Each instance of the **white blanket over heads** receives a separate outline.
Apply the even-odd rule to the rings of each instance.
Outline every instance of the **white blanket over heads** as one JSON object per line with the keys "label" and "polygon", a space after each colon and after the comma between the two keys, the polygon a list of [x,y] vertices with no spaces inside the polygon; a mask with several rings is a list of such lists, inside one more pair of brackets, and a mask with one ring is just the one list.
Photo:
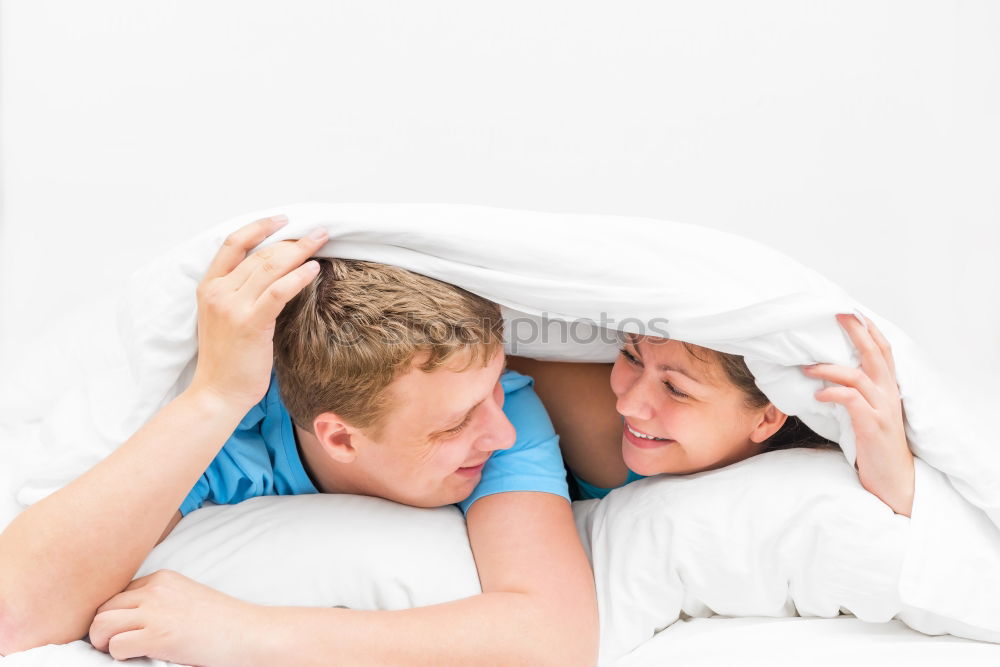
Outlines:
{"label": "white blanket over heads", "polygon": [[992,632],[1000,629],[1000,449],[974,416],[963,413],[902,331],[869,311],[823,277],[774,250],[740,237],[700,227],[650,219],[600,215],[570,215],[455,205],[413,204],[292,204],[247,214],[228,220],[145,267],[132,277],[118,306],[115,333],[93,342],[93,360],[79,366],[81,381],[52,407],[52,384],[39,374],[41,390],[23,392],[19,405],[24,419],[44,419],[38,451],[41,465],[21,484],[18,499],[26,506],[62,486],[115,448],[189,383],[196,359],[196,286],[226,235],[252,220],[283,212],[291,221],[273,240],[300,237],[317,225],[327,227],[332,238],[321,254],[391,263],[457,285],[502,304],[507,321],[508,351],[539,358],[611,361],[618,345],[601,327],[663,335],[745,357],[761,389],[784,412],[799,416],[819,434],[838,441],[852,463],[855,443],[845,409],[812,398],[821,383],[805,377],[797,366],[818,362],[857,364],[853,348],[833,317],[836,312],[860,312],[872,318],[892,343],[912,448],[920,458],[910,535],[898,585],[904,604]]}

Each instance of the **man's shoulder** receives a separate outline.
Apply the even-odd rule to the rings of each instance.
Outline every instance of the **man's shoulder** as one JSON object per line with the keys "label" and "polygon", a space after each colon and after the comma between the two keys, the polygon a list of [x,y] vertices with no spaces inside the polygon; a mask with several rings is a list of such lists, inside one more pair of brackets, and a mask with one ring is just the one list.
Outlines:
{"label": "man's shoulder", "polygon": [[531,377],[509,370],[500,377],[505,396],[503,410],[514,427],[517,434],[516,442],[512,449],[516,450],[534,443],[551,439],[556,435],[552,423],[544,406],[533,388],[534,381]]}
{"label": "man's shoulder", "polygon": [[533,378],[513,370],[508,369],[503,372],[500,378],[501,385],[506,396],[508,396],[527,387],[531,387],[534,382]]}

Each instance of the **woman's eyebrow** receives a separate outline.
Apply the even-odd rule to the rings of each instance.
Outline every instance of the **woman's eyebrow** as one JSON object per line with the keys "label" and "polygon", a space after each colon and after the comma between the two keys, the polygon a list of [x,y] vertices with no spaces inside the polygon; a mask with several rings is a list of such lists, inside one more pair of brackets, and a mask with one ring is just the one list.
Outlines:
{"label": "woman's eyebrow", "polygon": [[[680,373],[695,383],[703,385],[707,383],[697,377],[690,371],[685,368],[663,364],[658,364],[657,368],[659,371]],[[626,334],[626,340],[633,348],[641,360],[642,355],[634,334]]]}
{"label": "woman's eyebrow", "polygon": [[657,368],[661,371],[669,371],[678,373],[699,384],[705,384],[705,382],[692,374],[685,369],[665,364],[658,364]]}

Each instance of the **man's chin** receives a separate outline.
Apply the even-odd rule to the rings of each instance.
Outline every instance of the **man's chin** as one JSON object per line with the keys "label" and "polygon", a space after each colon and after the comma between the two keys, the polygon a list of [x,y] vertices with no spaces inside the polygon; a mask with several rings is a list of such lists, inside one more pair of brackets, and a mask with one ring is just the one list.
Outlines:
{"label": "man's chin", "polygon": [[410,499],[400,499],[388,498],[390,500],[415,507],[428,509],[457,504],[469,497],[474,489],[475,485],[462,484],[463,488],[455,488],[454,490],[442,491],[429,497]]}
{"label": "man's chin", "polygon": [[[450,485],[447,493],[443,493],[442,496],[447,498],[441,505],[457,504],[465,500],[471,495],[481,480],[482,474],[478,474],[473,477],[465,477],[459,478],[458,483]],[[455,475],[453,475],[450,481],[454,481]]]}

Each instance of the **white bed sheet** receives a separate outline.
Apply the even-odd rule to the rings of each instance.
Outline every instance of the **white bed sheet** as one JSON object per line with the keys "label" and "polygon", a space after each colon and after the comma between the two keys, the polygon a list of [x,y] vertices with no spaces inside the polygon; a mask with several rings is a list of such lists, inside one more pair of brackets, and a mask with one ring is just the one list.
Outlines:
{"label": "white bed sheet", "polygon": [[[865,623],[851,616],[832,618],[731,618],[719,617],[692,619],[673,624],[627,656],[615,663],[615,667],[650,667],[656,665],[670,665],[688,667],[716,667],[738,663],[742,667],[798,667],[804,664],[821,667],[905,665],[909,667],[1000,665],[1000,646],[948,636],[930,637],[911,630],[899,621],[875,624]],[[50,645],[10,656],[2,660],[3,667],[100,667],[120,664],[82,640],[65,645]],[[151,659],[132,659],[127,664],[148,667],[168,667],[174,664]]]}
{"label": "white bed sheet", "polygon": [[885,623],[867,623],[847,615],[834,618],[732,618],[718,617],[690,619],[673,624],[616,663],[616,667],[645,667],[655,665],[670,665],[688,667],[714,667],[737,664],[743,667],[771,667],[808,665],[812,667],[833,667],[879,665],[905,665],[909,667],[1000,665],[1000,646],[948,636],[932,637],[918,633],[896,620]]}

